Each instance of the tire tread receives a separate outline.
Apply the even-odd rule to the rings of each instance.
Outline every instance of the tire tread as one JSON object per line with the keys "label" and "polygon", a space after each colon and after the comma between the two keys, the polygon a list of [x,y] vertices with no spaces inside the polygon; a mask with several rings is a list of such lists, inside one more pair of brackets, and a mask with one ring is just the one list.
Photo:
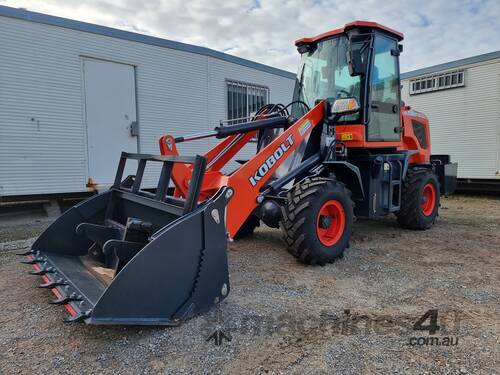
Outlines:
{"label": "tire tread", "polygon": [[287,196],[289,204],[282,206],[283,215],[283,219],[280,225],[282,232],[284,241],[290,254],[297,258],[302,262],[310,265],[331,263],[342,257],[344,249],[336,256],[327,258],[318,256],[310,247],[310,242],[306,240],[311,234],[307,233],[305,226],[309,218],[307,209],[312,206],[316,198],[327,191],[334,190],[343,194],[348,198],[352,206],[354,205],[351,199],[351,192],[346,188],[344,184],[336,180],[330,178],[316,177],[310,177],[303,180],[290,191]]}

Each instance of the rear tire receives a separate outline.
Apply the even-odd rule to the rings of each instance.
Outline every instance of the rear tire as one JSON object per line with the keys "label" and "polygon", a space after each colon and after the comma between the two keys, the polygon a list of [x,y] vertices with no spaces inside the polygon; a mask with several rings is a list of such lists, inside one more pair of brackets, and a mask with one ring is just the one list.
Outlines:
{"label": "rear tire", "polygon": [[403,184],[401,203],[401,210],[396,214],[398,223],[403,229],[424,230],[428,229],[433,225],[438,214],[439,202],[440,202],[439,183],[436,175],[427,169],[409,169]]}
{"label": "rear tire", "polygon": [[256,216],[252,214],[246,219],[246,220],[237,232],[234,237],[234,240],[238,240],[251,236],[254,232],[255,228],[256,228],[261,225],[260,224],[260,219]]}
{"label": "rear tire", "polygon": [[295,186],[288,194],[288,202],[283,208],[283,219],[280,226],[289,252],[303,263],[313,265],[324,265],[332,262],[341,257],[348,244],[352,232],[353,218],[353,204],[350,197],[351,193],[341,182],[331,179],[314,177],[316,178],[307,178]]}

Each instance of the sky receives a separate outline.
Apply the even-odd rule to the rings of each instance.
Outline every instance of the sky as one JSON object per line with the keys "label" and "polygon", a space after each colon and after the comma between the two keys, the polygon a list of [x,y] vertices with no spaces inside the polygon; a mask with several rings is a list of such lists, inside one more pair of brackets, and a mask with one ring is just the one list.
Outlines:
{"label": "sky", "polygon": [[302,37],[313,36],[338,27],[354,20],[375,21],[402,32],[406,36],[403,42],[404,51],[400,59],[403,72],[475,55],[500,50],[500,0],[408,0],[404,1],[344,0],[142,0],[0,0],[0,5],[24,8],[35,11],[202,46],[214,49],[293,72],[297,71],[299,56],[294,46],[294,41]]}

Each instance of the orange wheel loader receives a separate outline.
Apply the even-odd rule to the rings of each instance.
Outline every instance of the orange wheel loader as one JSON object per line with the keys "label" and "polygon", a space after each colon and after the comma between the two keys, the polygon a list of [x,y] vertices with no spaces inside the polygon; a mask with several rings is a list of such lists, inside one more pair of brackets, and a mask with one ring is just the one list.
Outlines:
{"label": "orange wheel loader", "polygon": [[[357,21],[321,35],[296,41],[301,60],[292,103],[265,105],[249,118],[223,123],[212,131],[180,137],[165,135],[159,140],[161,156],[122,153],[114,184],[110,189],[71,208],[43,232],[24,257],[24,262],[34,266],[32,274],[41,276],[44,282],[40,287],[50,289],[57,297],[52,303],[65,306],[71,316],[66,320],[100,324],[176,325],[194,315],[206,311],[227,297],[230,289],[227,259],[227,240],[249,236],[261,222],[271,227],[281,228],[286,249],[303,263],[323,265],[339,259],[349,244],[354,217],[374,218],[394,213],[401,227],[419,230],[429,229],[436,220],[441,195],[454,193],[457,165],[446,155],[431,155],[429,123],[425,115],[402,104],[400,92],[399,57],[402,51],[403,34],[373,22]],[[202,156],[186,157],[178,155],[177,144],[214,136],[222,141]],[[222,170],[243,146],[256,138],[256,155],[229,174]],[[157,187],[153,192],[140,188],[147,162],[161,164]],[[136,175],[123,176],[125,163],[131,159],[137,162]]]}

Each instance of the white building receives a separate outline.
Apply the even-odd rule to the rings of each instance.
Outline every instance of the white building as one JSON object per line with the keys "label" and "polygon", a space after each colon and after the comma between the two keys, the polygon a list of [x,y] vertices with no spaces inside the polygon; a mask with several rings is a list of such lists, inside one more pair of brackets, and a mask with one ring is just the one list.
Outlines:
{"label": "white building", "polygon": [[427,115],[430,121],[432,154],[450,154],[453,161],[458,162],[458,176],[461,182],[475,182],[484,187],[491,184],[492,189],[500,183],[500,51],[485,54],[425,68],[402,74],[402,97],[405,103]]}
{"label": "white building", "polygon": [[[121,151],[159,154],[158,138],[167,133],[179,136],[213,129],[223,119],[246,116],[263,103],[287,103],[291,101],[295,74],[205,48],[4,6],[0,6],[0,197],[89,191],[92,182],[104,186],[112,182]],[[201,154],[216,141],[211,139],[181,144],[181,152],[186,155]],[[153,171],[147,171],[143,184],[157,184]],[[243,153],[253,152],[250,146]]]}

